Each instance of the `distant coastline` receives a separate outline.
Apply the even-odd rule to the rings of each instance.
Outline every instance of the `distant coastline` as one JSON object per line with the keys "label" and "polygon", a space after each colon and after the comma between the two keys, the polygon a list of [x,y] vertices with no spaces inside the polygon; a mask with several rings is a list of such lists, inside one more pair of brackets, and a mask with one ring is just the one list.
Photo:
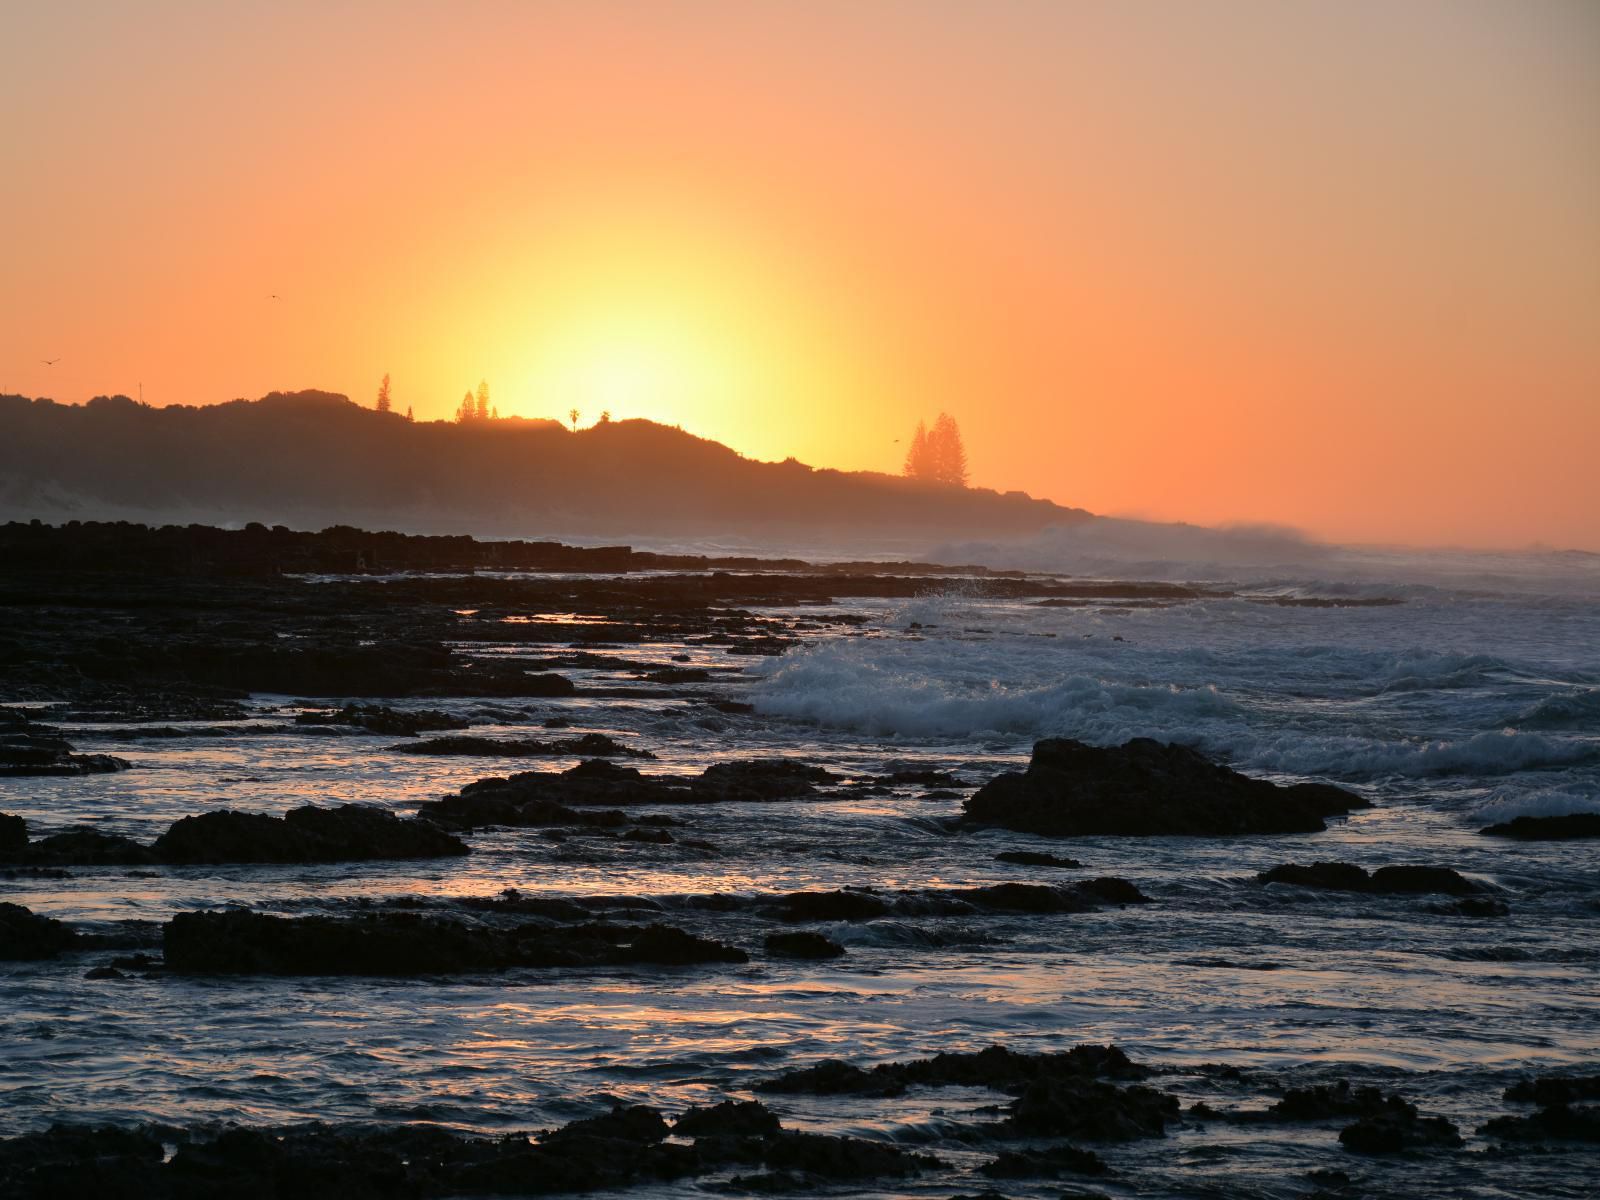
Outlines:
{"label": "distant coastline", "polygon": [[526,536],[550,532],[573,534],[800,536],[836,538],[1023,535],[1089,520],[1092,514],[1022,494],[933,484],[883,474],[816,469],[791,459],[776,464],[748,459],[719,443],[644,420],[614,421],[573,432],[553,421],[416,422],[356,405],[340,394],[305,391],[198,407],[151,407],[125,397],[99,397],[82,405],[0,395],[0,520],[126,520],[156,523],[281,523],[303,528],[345,524],[420,533]]}

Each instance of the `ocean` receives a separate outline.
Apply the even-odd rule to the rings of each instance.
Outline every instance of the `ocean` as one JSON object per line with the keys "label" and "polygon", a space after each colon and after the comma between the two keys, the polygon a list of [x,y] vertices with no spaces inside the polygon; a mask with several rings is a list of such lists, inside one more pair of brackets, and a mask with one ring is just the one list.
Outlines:
{"label": "ocean", "polygon": [[[1163,1137],[1096,1147],[1113,1170],[1092,1187],[1113,1197],[1310,1195],[1312,1171],[1346,1171],[1358,1195],[1590,1196],[1600,1159],[1594,1144],[1549,1154],[1508,1152],[1478,1127],[1509,1110],[1503,1089],[1532,1073],[1600,1074],[1600,854],[1595,841],[1519,842],[1477,832],[1517,816],[1600,810],[1600,560],[1584,555],[1372,552],[1181,562],[1044,542],[1026,547],[941,546],[934,560],[1188,582],[1233,595],[1045,605],[980,595],[963,579],[930,579],[915,599],[851,598],[755,611],[802,628],[804,642],[780,656],[742,655],[695,638],[591,650],[717,673],[689,701],[599,670],[565,669],[579,695],[538,701],[462,697],[391,702],[470,718],[475,736],[538,736],[552,717],[654,752],[644,772],[692,775],[721,760],[790,757],[854,779],[925,770],[952,773],[959,787],[889,784],[814,800],[696,806],[671,846],[501,828],[472,834],[468,859],[291,866],[71,868],[65,876],[0,876],[0,899],[108,935],[184,911],[240,905],[288,917],[405,908],[429,913],[506,890],[614,904],[753,951],[769,925],[747,902],[770,893],[866,887],[892,899],[887,916],[812,924],[847,952],[824,963],[764,957],[734,967],[519,970],[491,976],[392,979],[140,976],[86,983],[95,954],[0,966],[0,1133],[17,1134],[60,1120],[97,1123],[427,1122],[474,1133],[542,1128],[633,1102],[669,1110],[747,1095],[755,1082],[832,1057],[866,1067],[999,1044],[1030,1053],[1115,1042],[1186,1106],[1257,1110],[1285,1089],[1342,1080],[1389,1089],[1458,1126],[1466,1145],[1372,1160],[1344,1151],[1336,1127],[1186,1120]],[[0,780],[0,806],[42,834],[84,824],[150,841],[177,818],[216,807],[278,813],[299,804],[371,803],[405,814],[482,776],[572,767],[574,758],[515,762],[389,753],[396,738],[294,724],[302,698],[255,694],[250,715],[197,737],[139,738],[140,722],[49,718],[83,752],[122,755],[134,769],[96,777]],[[953,825],[971,788],[1026,763],[1034,741],[1049,736],[1113,746],[1136,736],[1184,743],[1251,776],[1338,783],[1373,803],[1320,833],[1228,838],[1049,838]],[[913,1179],[835,1187],[836,1194],[946,1196],[991,1186],[970,1172],[993,1154],[960,1133],[997,1096],[980,1088],[912,1089],[902,1096],[766,1096],[787,1127],[886,1140],[940,1156],[945,1168]],[[1439,897],[1332,892],[1256,882],[1259,870],[1312,861],[1450,866],[1504,904],[1505,915],[1457,915]],[[1094,875],[1129,879],[1152,903],[1063,914],[956,912],[916,896],[1011,881],[1064,882]],[[994,856],[1019,849],[1072,856],[1082,870],[1017,866]],[[1058,1180],[1008,1180],[1004,1195],[1058,1196]],[[630,1194],[702,1195],[704,1181],[654,1184]],[[529,654],[524,640],[466,646],[484,657]]]}

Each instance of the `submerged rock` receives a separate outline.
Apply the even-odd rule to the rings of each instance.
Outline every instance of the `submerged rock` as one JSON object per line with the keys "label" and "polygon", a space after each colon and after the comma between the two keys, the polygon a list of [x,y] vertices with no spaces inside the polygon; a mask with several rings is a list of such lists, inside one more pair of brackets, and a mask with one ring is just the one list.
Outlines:
{"label": "submerged rock", "polygon": [[1472,896],[1485,892],[1485,888],[1451,869],[1442,867],[1398,865],[1381,867],[1370,874],[1359,866],[1336,862],[1320,862],[1307,866],[1286,864],[1258,873],[1257,881],[1261,883],[1283,883],[1315,889],[1382,894],[1443,894],[1455,896]]}
{"label": "submerged rock", "polygon": [[964,821],[1055,837],[1102,835],[1139,836],[1170,835],[1216,836],[1310,832],[1325,829],[1325,818],[1368,806],[1368,802],[1351,792],[1325,784],[1280,785],[1252,778],[1210,761],[1188,747],[1138,737],[1118,747],[1095,747],[1070,739],[1046,739],[1035,744],[1028,771],[1003,773],[979,789],[964,805]]}
{"label": "submerged rock", "polygon": [[76,933],[61,921],[37,915],[25,907],[7,902],[0,902],[0,961],[24,961],[50,958],[71,947],[76,940]]}
{"label": "submerged rock", "polygon": [[1507,822],[1492,825],[1479,830],[1479,834],[1523,840],[1570,840],[1592,838],[1600,838],[1600,813],[1574,813],[1565,815],[1542,817],[1522,816]]}

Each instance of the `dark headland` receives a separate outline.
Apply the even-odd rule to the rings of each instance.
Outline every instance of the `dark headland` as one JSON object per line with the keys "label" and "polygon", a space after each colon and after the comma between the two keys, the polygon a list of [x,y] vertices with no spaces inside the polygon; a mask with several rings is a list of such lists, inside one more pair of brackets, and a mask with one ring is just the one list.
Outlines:
{"label": "dark headland", "polygon": [[884,474],[816,469],[792,459],[779,463],[753,461],[716,442],[645,420],[610,421],[574,432],[554,421],[514,418],[465,422],[420,422],[358,406],[342,395],[305,390],[213,405],[152,407],[118,395],[72,405],[14,395],[0,396],[0,517],[62,521],[76,519],[284,523],[301,527],[340,524],[441,533],[519,534],[535,528],[587,534],[946,538],[959,535],[1023,534],[1088,519],[1089,513],[1022,494],[930,484]]}

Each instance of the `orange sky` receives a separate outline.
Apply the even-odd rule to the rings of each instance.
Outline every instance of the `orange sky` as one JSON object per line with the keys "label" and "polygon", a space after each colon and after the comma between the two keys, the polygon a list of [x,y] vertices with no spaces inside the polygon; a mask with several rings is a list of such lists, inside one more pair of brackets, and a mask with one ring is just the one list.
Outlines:
{"label": "orange sky", "polygon": [[1585,0],[1389,0],[1069,3],[680,3],[8,5],[0,19],[0,263],[0,390],[78,400],[106,391],[192,404],[315,385],[368,402],[387,370],[398,407],[442,417],[483,377],[502,413],[643,416],[683,425],[759,457],[894,470],[914,421],[947,409],[963,426],[974,480],[1108,512],[1205,522],[1273,520],[1339,539],[1600,546],[1600,6]]}

